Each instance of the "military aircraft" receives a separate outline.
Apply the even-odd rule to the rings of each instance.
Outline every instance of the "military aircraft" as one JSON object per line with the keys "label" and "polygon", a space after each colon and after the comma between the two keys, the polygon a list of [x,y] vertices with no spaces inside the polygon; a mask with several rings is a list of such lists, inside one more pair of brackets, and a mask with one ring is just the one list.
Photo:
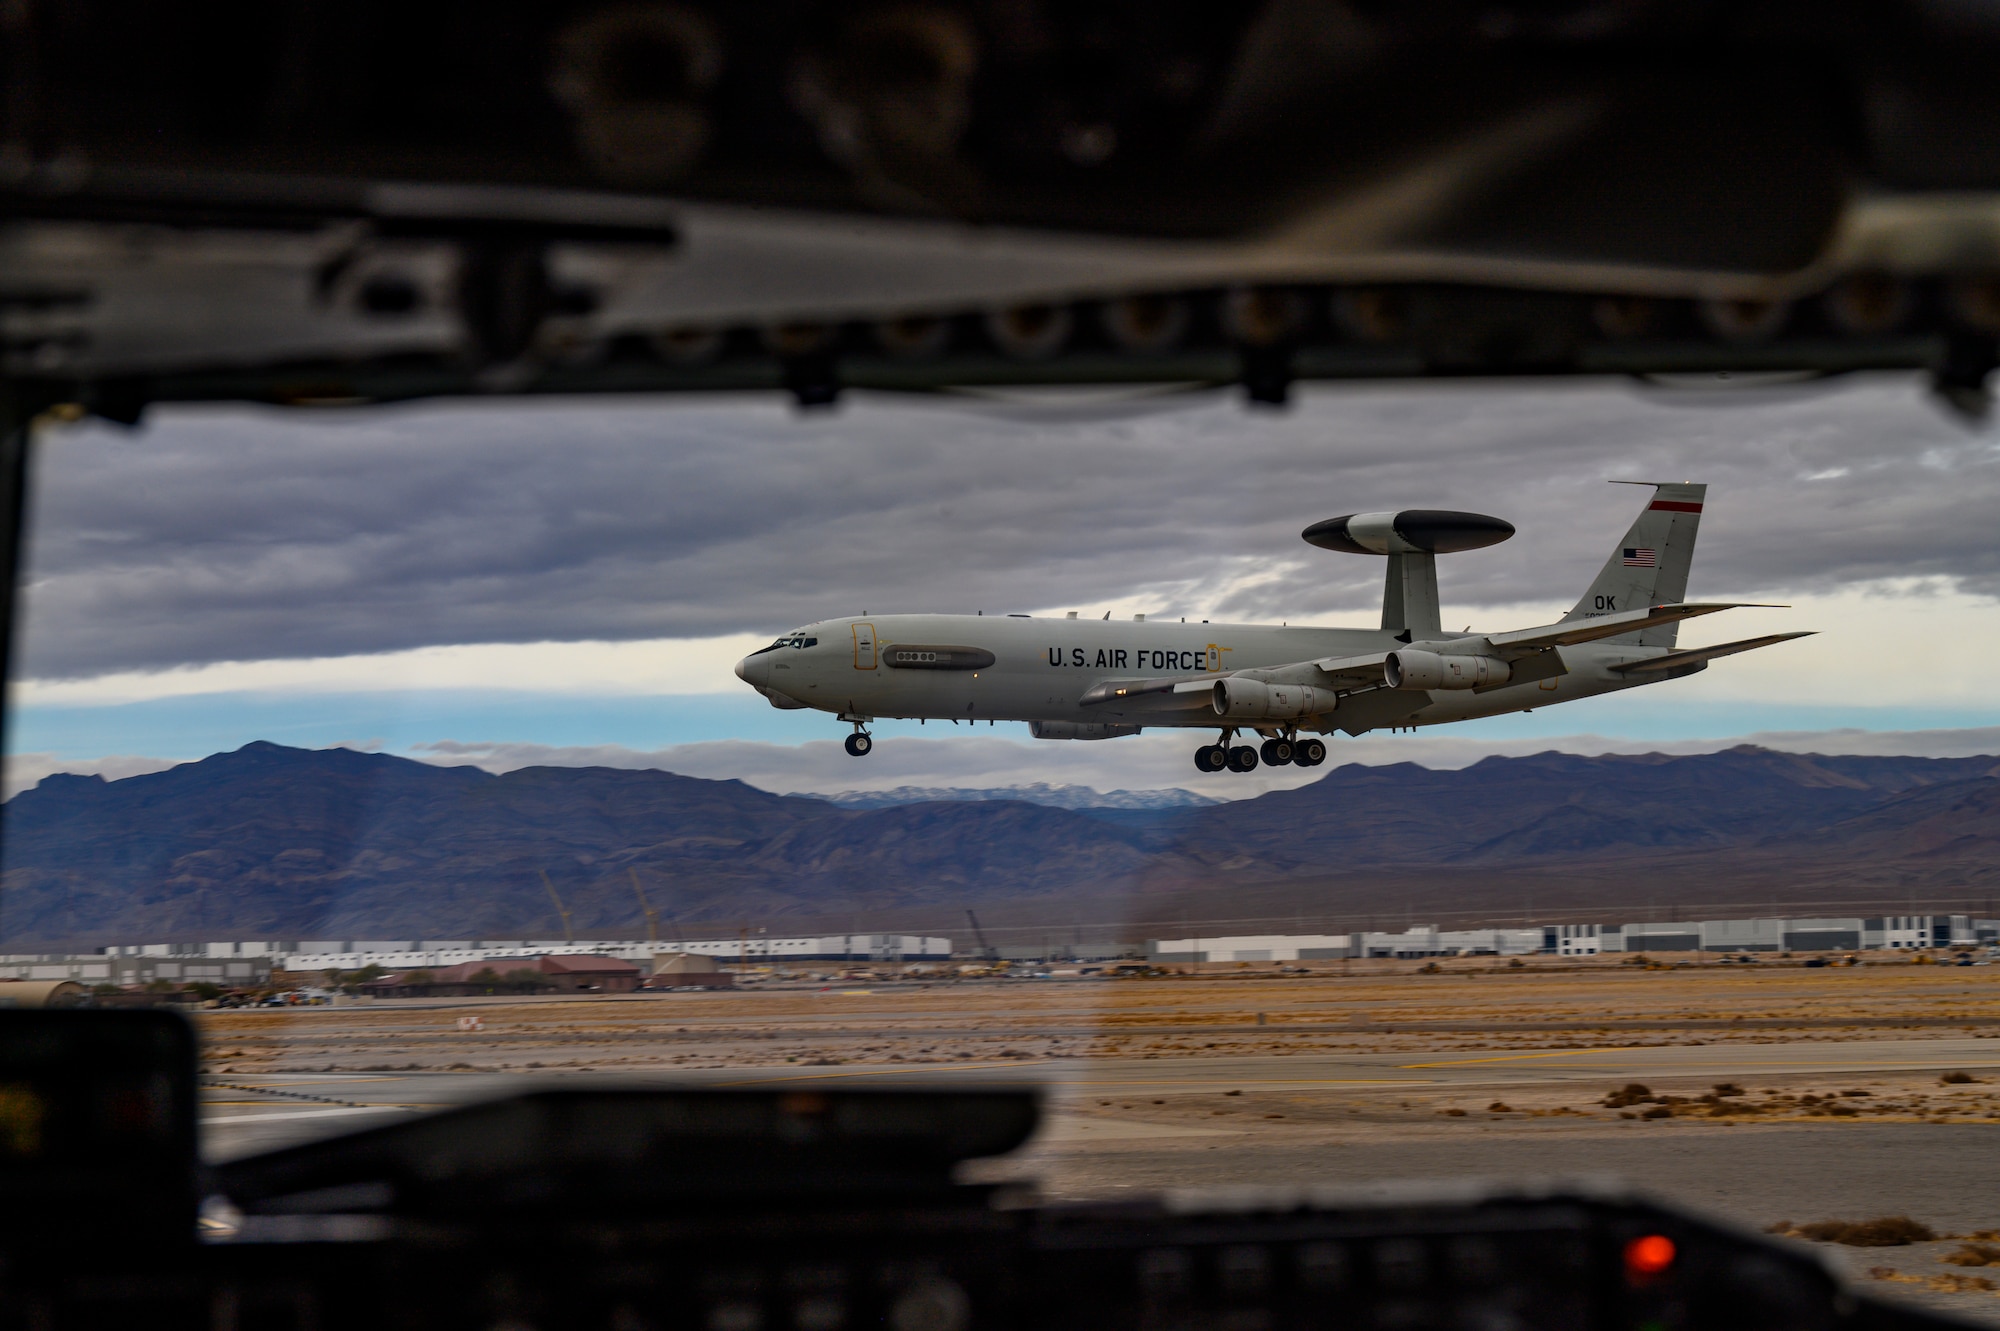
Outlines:
{"label": "military aircraft", "polygon": [[[1515,531],[1504,519],[1437,509],[1354,514],[1315,523],[1301,535],[1324,549],[1387,557],[1382,624],[1375,630],[1150,620],[1143,614],[1124,621],[974,615],[871,615],[826,620],[792,631],[737,663],[734,671],[780,709],[818,708],[854,725],[845,747],[855,757],[872,751],[868,725],[877,717],[1028,722],[1035,738],[1089,740],[1138,734],[1145,727],[1220,728],[1220,738],[1194,753],[1198,770],[1248,772],[1260,764],[1317,766],[1328,752],[1319,735],[1434,725],[1532,709],[1694,674],[1714,659],[1809,635],[1803,632],[1772,634],[1691,650],[1675,649],[1680,622],[1749,603],[1683,602],[1707,486],[1645,482],[1654,493],[1576,605],[1556,624],[1504,632],[1446,633],[1440,623],[1435,557],[1497,544]],[[1262,736],[1261,749],[1232,743],[1242,731]]]}

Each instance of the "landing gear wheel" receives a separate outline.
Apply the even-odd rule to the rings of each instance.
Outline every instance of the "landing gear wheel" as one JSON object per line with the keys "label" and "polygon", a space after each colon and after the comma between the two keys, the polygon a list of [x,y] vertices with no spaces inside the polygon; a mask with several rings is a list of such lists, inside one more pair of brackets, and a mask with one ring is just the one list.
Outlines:
{"label": "landing gear wheel", "polygon": [[1245,773],[1255,770],[1258,765],[1257,751],[1246,745],[1231,749],[1228,754],[1228,764],[1231,770],[1241,773]]}
{"label": "landing gear wheel", "polygon": [[872,737],[864,732],[857,732],[848,736],[845,742],[845,748],[848,754],[855,757],[866,756],[872,749]]}
{"label": "landing gear wheel", "polygon": [[1310,767],[1320,765],[1325,759],[1327,750],[1324,742],[1317,739],[1309,739],[1299,743],[1295,750],[1294,761],[1301,765]]}
{"label": "landing gear wheel", "polygon": [[1199,747],[1195,754],[1195,764],[1198,770],[1206,773],[1221,772],[1227,764],[1227,751],[1219,744]]}
{"label": "landing gear wheel", "polygon": [[1277,766],[1287,765],[1295,761],[1295,753],[1293,744],[1287,740],[1280,738],[1263,741],[1260,751],[1262,760],[1266,765]]}

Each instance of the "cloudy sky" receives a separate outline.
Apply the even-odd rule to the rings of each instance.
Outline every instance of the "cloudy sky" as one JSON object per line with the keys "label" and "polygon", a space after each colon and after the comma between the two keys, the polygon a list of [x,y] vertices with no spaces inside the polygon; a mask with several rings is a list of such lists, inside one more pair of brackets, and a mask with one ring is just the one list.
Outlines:
{"label": "cloudy sky", "polygon": [[827,615],[913,610],[1156,615],[1370,624],[1379,610],[1381,563],[1307,548],[1297,532],[1319,518],[1360,510],[1439,506],[1497,513],[1520,529],[1509,544],[1440,561],[1446,620],[1498,629],[1547,622],[1577,597],[1636,509],[1640,495],[1606,480],[1699,479],[1712,485],[1690,595],[1791,603],[1702,621],[1682,635],[1693,644],[1797,627],[1822,635],[1719,664],[1695,679],[1449,731],[1336,742],[1337,756],[1458,764],[1490,752],[1718,747],[1747,736],[1793,748],[1956,753],[2000,750],[1992,664],[2000,659],[2000,431],[1945,419],[1912,379],[1882,376],[1815,390],[1650,391],[1614,383],[1369,386],[1308,390],[1288,413],[1251,412],[1222,394],[1115,403],[1098,395],[1000,403],[851,399],[835,413],[798,416],[776,398],[589,400],[428,405],[318,415],[241,407],[156,410],[138,432],[91,424],[50,431],[39,456],[22,679],[13,689],[10,789],[52,770],[133,773],[262,739],[314,747],[342,743],[497,768],[541,761],[656,765],[787,789],[1061,782],[1250,793],[1304,774],[1197,776],[1185,734],[1094,744],[1033,744],[1020,725],[959,732],[885,723],[875,755],[859,763],[837,749],[846,728],[821,714],[774,711],[730,675],[730,662],[783,629]]}

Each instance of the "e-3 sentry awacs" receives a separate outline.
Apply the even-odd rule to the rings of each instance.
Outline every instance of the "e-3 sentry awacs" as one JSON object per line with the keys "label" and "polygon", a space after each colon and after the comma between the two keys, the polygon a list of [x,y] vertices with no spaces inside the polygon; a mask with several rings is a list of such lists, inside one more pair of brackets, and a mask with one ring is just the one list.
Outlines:
{"label": "e-3 sentry awacs", "polygon": [[[1675,648],[1680,622],[1744,604],[1683,601],[1707,487],[1690,483],[1652,483],[1654,494],[1573,609],[1555,624],[1504,632],[1446,633],[1440,623],[1435,557],[1496,544],[1515,531],[1506,521],[1478,514],[1431,510],[1357,514],[1321,521],[1303,531],[1304,540],[1326,549],[1387,557],[1381,626],[1377,630],[1231,624],[1181,620],[962,615],[886,615],[824,620],[789,633],[736,664],[736,673],[778,707],[823,709],[854,726],[845,746],[856,757],[872,750],[869,726],[876,717],[1027,722],[1038,739],[1109,739],[1154,727],[1219,728],[1219,739],[1196,750],[1196,766],[1204,772],[1253,770],[1259,763],[1317,765],[1327,756],[1320,735],[1435,725],[1532,709],[1686,676],[1721,657],[1808,635],[1779,633],[1685,651]],[[1234,742],[1245,732],[1263,737],[1261,749]]]}

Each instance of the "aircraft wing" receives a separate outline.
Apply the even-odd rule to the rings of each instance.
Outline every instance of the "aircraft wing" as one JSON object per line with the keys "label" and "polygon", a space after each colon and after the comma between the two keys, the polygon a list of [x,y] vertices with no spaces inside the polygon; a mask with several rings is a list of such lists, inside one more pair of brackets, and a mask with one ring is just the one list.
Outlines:
{"label": "aircraft wing", "polygon": [[1512,659],[1555,647],[1568,646],[1631,633],[1653,626],[1677,622],[1734,608],[1789,608],[1758,603],[1676,603],[1570,621],[1544,627],[1492,635],[1488,639],[1502,658]]}
{"label": "aircraft wing", "polygon": [[[1380,652],[1355,657],[1319,659],[1311,663],[1315,669],[1328,678],[1323,681],[1314,681],[1324,687],[1348,690],[1379,686],[1384,684],[1384,667],[1388,653]],[[1259,672],[1246,672],[1254,675]]]}
{"label": "aircraft wing", "polygon": [[[1161,677],[1102,681],[1088,689],[1078,701],[1085,707],[1119,702],[1126,708],[1156,710],[1190,710],[1210,705],[1215,682],[1234,676],[1267,682],[1304,683],[1323,688],[1348,691],[1382,686],[1386,652],[1346,658],[1329,658],[1283,666],[1187,677]],[[1301,679],[1301,671],[1311,669],[1315,676]]]}
{"label": "aircraft wing", "polygon": [[1673,652],[1666,655],[1609,667],[1612,671],[1628,674],[1663,672],[1815,634],[1810,631],[1801,631],[1760,636],[1704,648]]}
{"label": "aircraft wing", "polygon": [[1195,677],[1161,677],[1103,681],[1086,690],[1078,701],[1085,707],[1116,703],[1132,708],[1154,710],[1189,710],[1210,705],[1214,682],[1220,675]]}

